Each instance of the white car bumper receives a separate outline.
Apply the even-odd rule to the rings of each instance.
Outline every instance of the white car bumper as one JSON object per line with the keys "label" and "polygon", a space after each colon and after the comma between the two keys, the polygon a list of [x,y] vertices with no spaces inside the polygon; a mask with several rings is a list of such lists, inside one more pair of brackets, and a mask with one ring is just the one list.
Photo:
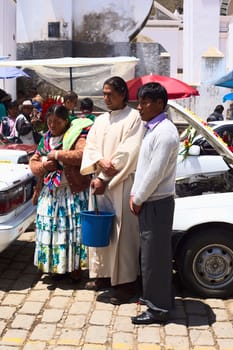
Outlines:
{"label": "white car bumper", "polygon": [[34,222],[36,214],[36,207],[32,205],[31,201],[27,201],[29,202],[25,203],[24,210],[18,215],[1,224],[0,225],[0,252],[2,251],[21,234]]}

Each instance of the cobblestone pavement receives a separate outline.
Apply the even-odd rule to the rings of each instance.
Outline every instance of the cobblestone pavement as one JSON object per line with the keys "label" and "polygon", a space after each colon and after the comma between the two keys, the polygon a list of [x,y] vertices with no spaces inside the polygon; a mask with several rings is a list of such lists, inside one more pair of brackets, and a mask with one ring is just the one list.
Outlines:
{"label": "cobblestone pavement", "polygon": [[233,299],[224,300],[218,299],[198,299],[179,291],[177,286],[176,310],[172,315],[171,321],[165,325],[133,326],[129,317],[141,312],[146,307],[133,303],[117,306],[97,301],[98,293],[86,290],[71,282],[68,277],[61,279],[53,278],[47,275],[40,275],[33,265],[34,239],[34,232],[26,232],[6,250],[0,254],[0,349],[9,350],[97,350],[198,350],[233,350]]}

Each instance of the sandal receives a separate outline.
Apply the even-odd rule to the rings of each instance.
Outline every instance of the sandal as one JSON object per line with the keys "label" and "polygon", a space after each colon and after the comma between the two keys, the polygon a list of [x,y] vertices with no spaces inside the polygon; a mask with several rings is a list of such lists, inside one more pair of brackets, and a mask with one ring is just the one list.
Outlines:
{"label": "sandal", "polygon": [[78,270],[75,270],[70,273],[70,277],[72,280],[72,281],[76,282],[80,282],[82,278],[82,271],[80,267]]}

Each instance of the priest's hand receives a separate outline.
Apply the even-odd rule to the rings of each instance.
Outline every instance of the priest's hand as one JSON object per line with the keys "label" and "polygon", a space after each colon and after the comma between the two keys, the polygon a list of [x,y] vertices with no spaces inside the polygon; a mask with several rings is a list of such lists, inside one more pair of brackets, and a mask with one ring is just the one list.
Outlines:
{"label": "priest's hand", "polygon": [[100,179],[101,178],[96,178],[91,181],[92,194],[100,195],[104,194],[107,183]]}
{"label": "priest's hand", "polygon": [[112,177],[113,176],[117,174],[118,172],[118,171],[110,161],[103,159],[99,161],[97,162],[99,163],[97,163],[102,172],[108,176]]}

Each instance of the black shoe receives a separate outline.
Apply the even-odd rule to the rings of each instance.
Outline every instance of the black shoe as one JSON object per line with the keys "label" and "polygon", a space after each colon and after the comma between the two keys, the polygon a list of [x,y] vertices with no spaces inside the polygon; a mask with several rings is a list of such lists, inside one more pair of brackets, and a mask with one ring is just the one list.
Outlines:
{"label": "black shoe", "polygon": [[130,282],[132,283],[129,283],[118,285],[114,287],[113,286],[113,291],[112,295],[110,299],[110,303],[114,305],[119,305],[130,302],[137,297],[137,287],[135,282]]}
{"label": "black shoe", "polygon": [[134,317],[131,317],[131,320],[133,324],[139,324],[139,325],[143,324],[147,324],[160,323],[160,324],[165,323],[168,319],[168,313],[162,312],[156,312],[154,311],[152,312],[148,310],[139,315]]}
{"label": "black shoe", "polygon": [[138,304],[142,305],[146,305],[146,304],[145,300],[141,297],[139,297],[138,300]]}
{"label": "black shoe", "polygon": [[104,290],[110,288],[111,286],[110,278],[97,278],[91,281],[88,281],[85,285],[85,289],[90,290],[98,291],[100,290]]}
{"label": "black shoe", "polygon": [[114,305],[119,305],[128,303],[133,302],[136,300],[137,296],[136,297],[135,293],[126,293],[128,294],[120,295],[115,295],[111,297],[110,298],[110,303]]}

